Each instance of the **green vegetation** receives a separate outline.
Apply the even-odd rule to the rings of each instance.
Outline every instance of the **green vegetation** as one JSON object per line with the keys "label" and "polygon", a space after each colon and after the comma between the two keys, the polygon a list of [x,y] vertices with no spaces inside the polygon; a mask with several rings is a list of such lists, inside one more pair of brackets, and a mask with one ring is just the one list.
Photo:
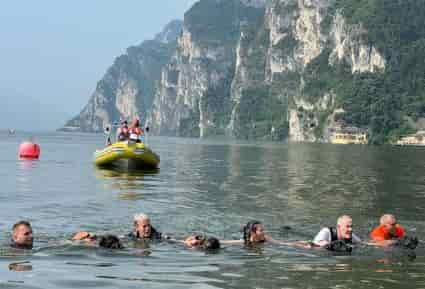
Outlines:
{"label": "green vegetation", "polygon": [[323,137],[323,132],[326,122],[326,121],[328,118],[332,113],[331,109],[327,109],[329,110],[320,111],[316,112],[316,113],[318,117],[318,125],[314,127],[314,134],[317,139],[319,139]]}
{"label": "green vegetation", "polygon": [[[200,113],[198,109],[194,110],[188,110],[190,115],[186,118],[180,120],[179,127],[177,132],[177,136],[188,137],[199,137],[200,135],[199,125]],[[199,106],[194,106],[197,107]]]}
{"label": "green vegetation", "polygon": [[203,111],[207,112],[209,120],[213,122],[218,132],[224,133],[224,130],[230,120],[231,113],[230,92],[231,82],[233,78],[233,73],[229,72],[227,76],[221,81],[220,81],[216,87],[209,87],[203,96],[202,101]]}
{"label": "green vegetation", "polygon": [[[121,82],[132,83],[137,90],[137,107],[144,118],[147,111],[151,109],[155,92],[155,82],[160,78],[161,70],[169,60],[176,46],[176,42],[171,42],[167,44],[152,40],[142,42],[139,46],[133,46],[128,48],[126,53],[116,58],[113,65],[109,68],[104,78],[98,82],[96,90],[104,95],[105,99],[114,101],[117,88],[121,86]],[[121,117],[120,112],[116,109],[115,105],[107,105],[106,108],[111,118],[115,120]]]}
{"label": "green vegetation", "polygon": [[271,94],[271,87],[267,85],[262,86],[248,87],[242,91],[239,116],[240,116],[241,129],[240,133],[242,137],[249,138],[269,138],[279,140],[287,138],[289,125],[287,121],[287,117],[286,113],[287,109],[287,103],[286,98],[282,100]]}
{"label": "green vegetation", "polygon": [[327,91],[334,91],[338,96],[338,101],[347,113],[339,117],[347,123],[355,126],[369,128],[371,133],[370,142],[375,143],[389,142],[402,134],[413,130],[404,122],[404,117],[408,116],[415,120],[425,116],[425,6],[423,1],[409,0],[336,0],[334,11],[340,10],[349,24],[363,24],[367,31],[364,40],[374,45],[385,58],[386,62],[386,70],[381,73],[357,73],[352,75],[348,65],[343,63],[333,67],[328,66],[329,51],[325,51],[313,62],[308,66],[304,74],[306,85],[303,92],[312,101]]}
{"label": "green vegetation", "polygon": [[194,4],[192,8],[187,12],[185,14],[185,21],[191,33],[193,40],[210,45],[235,44],[239,38],[240,32],[240,23],[244,21],[253,21],[263,16],[265,10],[245,6],[238,0],[227,0],[223,1],[211,0],[203,0]]}
{"label": "green vegetation", "polygon": [[275,46],[275,48],[280,49],[282,54],[285,55],[291,54],[298,44],[298,42],[294,37],[291,31],[287,36],[281,39]]}

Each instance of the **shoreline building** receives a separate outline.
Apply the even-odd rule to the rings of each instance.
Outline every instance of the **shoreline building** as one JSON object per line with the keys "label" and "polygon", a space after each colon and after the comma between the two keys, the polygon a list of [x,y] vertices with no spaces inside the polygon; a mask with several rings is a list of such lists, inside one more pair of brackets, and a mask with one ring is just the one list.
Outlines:
{"label": "shoreline building", "polygon": [[368,144],[368,131],[364,129],[362,129],[355,127],[346,127],[340,126],[331,130],[330,143],[335,144]]}
{"label": "shoreline building", "polygon": [[407,135],[402,137],[398,140],[396,144],[398,145],[402,145],[421,146],[425,146],[425,131],[419,131],[414,134]]}

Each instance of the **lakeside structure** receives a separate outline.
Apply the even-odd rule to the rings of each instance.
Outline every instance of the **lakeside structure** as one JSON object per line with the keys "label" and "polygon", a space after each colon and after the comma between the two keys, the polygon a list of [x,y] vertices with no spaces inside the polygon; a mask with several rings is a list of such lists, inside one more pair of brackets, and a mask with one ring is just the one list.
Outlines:
{"label": "lakeside structure", "polygon": [[396,144],[399,145],[421,146],[425,146],[425,131],[419,131],[414,134],[410,134],[402,137],[398,140]]}
{"label": "lakeside structure", "polygon": [[64,126],[64,127],[57,129],[57,131],[66,132],[76,132],[81,131],[80,127],[76,126]]}
{"label": "lakeside structure", "polygon": [[334,144],[368,144],[368,131],[364,129],[362,129],[355,127],[346,127],[340,126],[335,128],[331,131],[330,142]]}

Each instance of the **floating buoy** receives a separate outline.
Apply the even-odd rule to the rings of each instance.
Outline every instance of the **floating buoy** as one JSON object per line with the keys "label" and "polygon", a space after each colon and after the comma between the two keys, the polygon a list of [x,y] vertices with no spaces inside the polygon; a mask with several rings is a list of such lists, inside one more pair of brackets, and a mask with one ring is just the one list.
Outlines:
{"label": "floating buoy", "polygon": [[31,159],[38,159],[40,154],[40,146],[37,144],[30,142],[23,142],[19,147],[19,156],[20,158]]}

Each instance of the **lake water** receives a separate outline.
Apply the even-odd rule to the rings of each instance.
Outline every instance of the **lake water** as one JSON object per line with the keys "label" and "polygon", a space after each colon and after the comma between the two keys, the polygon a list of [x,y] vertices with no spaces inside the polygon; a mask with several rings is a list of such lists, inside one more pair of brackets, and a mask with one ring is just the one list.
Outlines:
{"label": "lake water", "polygon": [[[0,132],[0,241],[2,245],[0,257],[0,288],[304,288],[425,288],[425,252],[423,242],[415,251],[416,257],[401,249],[388,250],[367,247],[355,248],[351,256],[337,256],[327,252],[269,245],[250,248],[239,246],[226,246],[217,253],[209,254],[165,242],[152,244],[147,250],[128,245],[124,251],[116,252],[67,244],[62,242],[78,230],[124,235],[132,230],[132,215],[141,212],[149,214],[155,227],[163,232],[181,238],[193,232],[201,232],[223,239],[239,239],[242,225],[251,219],[261,220],[270,234],[277,240],[310,240],[324,225],[333,225],[340,214],[352,214],[356,233],[365,240],[382,213],[394,213],[409,233],[425,241],[425,149],[382,146],[340,146],[324,144],[291,144],[247,143],[211,140],[151,137],[148,144],[161,156],[160,170],[156,172],[119,172],[96,169],[92,163],[92,153],[105,142],[102,135],[53,133],[49,134],[32,134],[42,149],[40,161],[19,161],[16,154],[19,143],[29,138],[30,134],[18,133],[12,136]],[[29,219],[33,225],[36,249],[32,253],[18,254],[7,249],[11,225],[21,219]],[[9,270],[9,264],[21,262],[25,271]]]}

